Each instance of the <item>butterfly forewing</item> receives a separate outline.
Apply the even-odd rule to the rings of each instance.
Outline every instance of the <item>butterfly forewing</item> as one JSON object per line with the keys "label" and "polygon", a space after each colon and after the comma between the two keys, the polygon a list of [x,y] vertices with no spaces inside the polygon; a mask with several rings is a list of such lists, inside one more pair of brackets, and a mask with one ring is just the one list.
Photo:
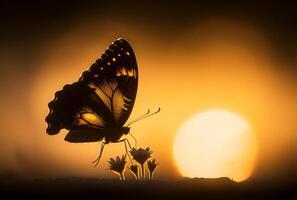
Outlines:
{"label": "butterfly forewing", "polygon": [[99,97],[105,104],[109,109],[112,114],[114,119],[114,123],[119,126],[123,126],[129,117],[133,107],[135,100],[137,91],[138,77],[138,72],[136,60],[134,53],[131,47],[128,42],[122,39],[119,39],[109,46],[109,47],[95,63],[88,71],[84,72],[80,79],[80,80],[84,82],[91,87],[95,89],[95,92]]}
{"label": "butterfly forewing", "polygon": [[64,86],[63,90],[57,92],[54,100],[49,103],[50,112],[46,119],[48,125],[47,132],[50,134],[56,134],[63,128],[70,130],[65,140],[72,142],[88,142],[101,140],[108,131],[112,127],[122,127],[129,117],[135,101],[137,91],[138,77],[138,72],[136,60],[134,53],[128,42],[123,39],[119,39],[115,41],[89,69],[83,73],[78,82]]}

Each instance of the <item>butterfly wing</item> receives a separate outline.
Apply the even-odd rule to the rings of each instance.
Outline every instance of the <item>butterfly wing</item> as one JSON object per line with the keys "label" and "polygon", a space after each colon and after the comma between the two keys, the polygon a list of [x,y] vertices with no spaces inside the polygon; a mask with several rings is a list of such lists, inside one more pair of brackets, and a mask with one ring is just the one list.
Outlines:
{"label": "butterfly wing", "polygon": [[122,127],[127,120],[132,110],[136,98],[138,79],[138,70],[135,55],[132,48],[126,40],[119,39],[115,41],[89,69],[83,73],[78,82],[64,86],[63,90],[57,92],[54,100],[49,103],[50,112],[45,120],[48,123],[47,134],[57,134],[63,128],[70,130],[64,140],[71,142],[91,142],[101,140],[107,134],[113,134],[109,130],[113,127]]}
{"label": "butterfly wing", "polygon": [[112,114],[116,126],[120,127],[124,125],[131,113],[135,100],[137,91],[138,81],[138,70],[135,56],[134,52],[132,48],[126,40],[122,39],[119,39],[112,43],[109,47],[95,63],[91,66],[89,70],[84,72],[81,77],[80,80],[90,87],[95,89],[96,94],[101,98]]}

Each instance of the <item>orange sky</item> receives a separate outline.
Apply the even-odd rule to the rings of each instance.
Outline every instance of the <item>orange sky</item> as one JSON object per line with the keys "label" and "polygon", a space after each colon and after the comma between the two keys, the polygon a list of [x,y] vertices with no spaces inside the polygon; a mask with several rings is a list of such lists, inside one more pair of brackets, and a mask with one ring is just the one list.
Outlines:
{"label": "orange sky", "polygon": [[[138,140],[140,146],[153,148],[154,156],[161,165],[155,175],[158,178],[173,178],[179,176],[173,157],[173,141],[178,128],[189,118],[195,114],[210,109],[224,109],[238,114],[246,119],[254,129],[257,135],[259,143],[258,169],[264,170],[275,162],[275,155],[280,155],[289,142],[295,139],[296,126],[293,121],[296,117],[296,81],[290,73],[279,70],[280,66],[285,64],[276,56],[270,43],[260,31],[250,25],[233,21],[212,19],[205,21],[185,30],[178,41],[163,41],[156,37],[149,27],[132,24],[101,22],[95,27],[95,21],[90,19],[80,21],[52,41],[38,66],[38,70],[30,75],[31,87],[14,92],[24,94],[25,101],[23,105],[18,105],[12,110],[10,105],[15,104],[14,95],[10,95],[11,99],[2,99],[1,108],[7,114],[1,116],[2,125],[0,130],[4,132],[9,130],[12,134],[1,136],[2,149],[1,158],[3,164],[2,168],[12,169],[23,175],[32,176],[62,176],[66,175],[97,177],[114,177],[106,169],[107,164],[106,160],[111,156],[121,155],[124,151],[124,146],[120,144],[112,144],[107,146],[99,167],[93,168],[91,163],[97,156],[99,149],[99,143],[72,144],[64,141],[65,131],[55,136],[49,136],[45,133],[46,125],[44,119],[48,112],[47,103],[53,98],[55,91],[59,90],[66,84],[78,80],[80,74],[90,66],[101,54],[113,40],[119,37],[126,38],[134,48],[139,68],[139,87],[135,105],[130,120],[143,113],[149,108],[153,110],[159,107],[162,109],[160,114],[135,124],[131,127],[131,132]],[[16,80],[23,75],[16,71],[11,73]],[[105,31],[101,32],[99,27],[104,27]],[[12,119],[18,123],[12,123]]]}

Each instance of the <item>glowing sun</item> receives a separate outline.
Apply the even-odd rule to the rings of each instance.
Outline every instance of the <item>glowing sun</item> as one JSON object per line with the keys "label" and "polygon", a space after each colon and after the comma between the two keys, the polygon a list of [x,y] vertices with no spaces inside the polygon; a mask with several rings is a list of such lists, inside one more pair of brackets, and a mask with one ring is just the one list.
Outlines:
{"label": "glowing sun", "polygon": [[224,177],[228,177],[236,181],[241,181],[247,179],[251,174],[255,165],[257,150],[257,142],[251,126],[241,117],[233,113],[222,110],[211,110],[196,115],[184,123],[177,133],[174,144],[174,156],[180,172],[183,176],[192,177],[203,177],[207,178]]}

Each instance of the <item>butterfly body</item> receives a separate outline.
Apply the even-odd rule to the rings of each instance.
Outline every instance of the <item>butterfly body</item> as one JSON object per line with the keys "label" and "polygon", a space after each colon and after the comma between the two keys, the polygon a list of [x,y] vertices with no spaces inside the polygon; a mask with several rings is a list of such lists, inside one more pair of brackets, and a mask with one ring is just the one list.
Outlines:
{"label": "butterfly body", "polygon": [[50,135],[58,134],[62,128],[69,131],[65,138],[66,141],[75,143],[88,142],[95,142],[104,140],[105,144],[119,141],[122,136],[129,133],[130,127],[124,126],[131,113],[136,97],[138,81],[138,70],[135,56],[132,48],[126,40],[122,39],[118,39],[109,46],[109,47],[102,55],[87,71],[83,72],[78,81],[64,86],[62,90],[56,92],[55,97],[49,104],[50,111],[46,119],[48,125],[47,132]]}
{"label": "butterfly body", "polygon": [[114,143],[120,140],[123,135],[127,135],[129,133],[130,129],[130,127],[116,127],[111,129],[110,129],[106,135],[105,136],[105,144],[112,143]]}

